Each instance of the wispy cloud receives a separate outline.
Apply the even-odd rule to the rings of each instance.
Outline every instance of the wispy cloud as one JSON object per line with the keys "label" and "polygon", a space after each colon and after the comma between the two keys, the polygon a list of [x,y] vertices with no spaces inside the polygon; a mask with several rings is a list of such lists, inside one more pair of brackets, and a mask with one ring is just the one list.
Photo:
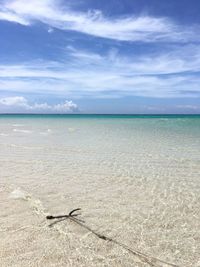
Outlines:
{"label": "wispy cloud", "polygon": [[121,55],[116,49],[110,49],[106,54],[101,54],[80,50],[73,47],[67,47],[66,53],[69,60],[58,62],[41,61],[37,62],[29,62],[25,64],[11,65],[0,65],[0,90],[15,93],[19,92],[24,93],[33,93],[47,94],[73,98],[82,97],[119,97],[127,95],[154,97],[195,97],[200,95],[200,79],[199,75],[200,69],[200,49],[196,46],[189,46],[163,54],[135,56],[134,57]]}
{"label": "wispy cloud", "polygon": [[19,15],[19,17],[16,13],[8,11],[7,9],[1,8],[0,13],[0,20],[3,20],[17,23],[27,26],[29,25],[29,22],[26,20],[22,18],[23,17]]}
{"label": "wispy cloud", "polygon": [[200,49],[198,45],[187,45],[183,47],[179,47],[174,48],[169,51],[153,53],[154,54],[147,54],[145,53],[141,55],[129,54],[128,56],[120,54],[120,52],[116,49],[111,49],[106,53],[104,55],[81,50],[71,47],[67,47],[67,53],[73,56],[71,60],[73,67],[75,62],[77,65],[90,66],[103,69],[114,71],[114,69],[116,73],[121,73],[133,75],[149,75],[170,74],[174,74],[186,72],[196,72],[200,71]]}
{"label": "wispy cloud", "polygon": [[200,105],[177,105],[176,108],[184,110],[185,110],[200,111]]}
{"label": "wispy cloud", "polygon": [[50,0],[29,0],[28,2],[25,0],[6,0],[0,7],[0,19],[19,23],[23,25],[29,25],[37,21],[47,24],[50,27],[66,30],[76,31],[82,33],[99,37],[123,41],[131,41],[156,42],[160,41],[177,42],[185,42],[198,40],[199,29],[196,26],[183,28],[173,22],[169,18],[157,17],[152,17],[147,15],[143,16],[132,16],[115,18],[107,17],[99,10],[90,10],[85,13],[70,9],[70,6],[65,4],[61,5],[60,1]]}
{"label": "wispy cloud", "polygon": [[25,97],[21,96],[13,96],[15,97],[10,97],[0,98],[0,112],[13,112],[13,110],[20,112],[39,113],[71,113],[77,111],[78,111],[78,106],[74,102],[66,100],[64,103],[60,103],[52,105],[49,104],[45,102],[46,103],[34,103],[32,104],[28,102],[28,101]]}

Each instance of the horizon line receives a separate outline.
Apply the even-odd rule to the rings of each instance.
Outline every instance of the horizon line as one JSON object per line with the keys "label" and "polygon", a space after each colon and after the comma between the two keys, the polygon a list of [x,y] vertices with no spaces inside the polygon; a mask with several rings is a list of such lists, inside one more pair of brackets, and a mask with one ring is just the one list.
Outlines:
{"label": "horizon line", "polygon": [[186,116],[191,115],[191,116],[196,115],[200,115],[200,113],[0,113],[0,117],[2,115],[45,115],[43,116],[48,115],[68,115],[72,116],[81,115],[102,115],[107,116],[105,115],[120,116],[152,116],[165,115],[169,116],[178,115]]}

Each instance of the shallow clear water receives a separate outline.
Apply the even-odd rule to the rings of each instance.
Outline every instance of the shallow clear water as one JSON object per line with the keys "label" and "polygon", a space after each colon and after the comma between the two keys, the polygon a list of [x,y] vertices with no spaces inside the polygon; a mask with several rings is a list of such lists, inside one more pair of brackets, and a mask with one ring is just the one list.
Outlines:
{"label": "shallow clear water", "polygon": [[[0,254],[1,266],[59,266],[152,266],[146,261],[111,242],[104,241],[73,222],[65,221],[60,222],[49,228],[49,223],[45,219],[46,214],[64,214],[77,207],[82,208],[82,218],[87,226],[142,253],[182,266],[200,266],[199,256],[200,246],[199,232],[200,224],[200,116],[141,116],[69,115],[0,115],[0,202],[3,208],[0,212],[0,230],[1,234],[0,247],[4,247]],[[154,266],[171,266],[157,261]]]}

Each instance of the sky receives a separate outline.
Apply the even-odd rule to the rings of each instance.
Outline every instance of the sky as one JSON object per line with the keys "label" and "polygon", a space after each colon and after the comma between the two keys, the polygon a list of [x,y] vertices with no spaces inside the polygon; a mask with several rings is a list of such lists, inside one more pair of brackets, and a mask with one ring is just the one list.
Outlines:
{"label": "sky", "polygon": [[196,114],[200,113],[200,0],[72,0],[0,0],[0,113],[91,113],[150,114],[165,113]]}

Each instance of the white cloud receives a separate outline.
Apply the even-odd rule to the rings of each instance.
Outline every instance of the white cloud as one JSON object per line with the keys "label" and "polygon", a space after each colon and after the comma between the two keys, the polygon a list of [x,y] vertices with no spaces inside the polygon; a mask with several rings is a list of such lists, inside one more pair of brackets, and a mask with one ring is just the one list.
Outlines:
{"label": "white cloud", "polygon": [[125,41],[139,41],[150,42],[161,41],[184,42],[190,40],[198,40],[199,30],[194,27],[190,27],[182,28],[166,18],[151,17],[146,15],[138,17],[134,16],[130,16],[125,18],[106,18],[100,10],[90,10],[86,13],[71,10],[68,1],[68,6],[59,4],[60,1],[52,0],[28,0],[7,0],[0,7],[0,19],[17,22],[23,25],[29,25],[35,21],[39,21],[46,24],[50,27],[66,30],[70,30],[79,32],[94,36],[118,40]]}
{"label": "white cloud", "polygon": [[0,13],[0,20],[3,20],[17,23],[27,26],[29,25],[29,22],[24,19],[20,16],[19,16],[16,14],[12,12],[10,12],[7,10],[1,10]]}
{"label": "white cloud", "polygon": [[125,56],[120,54],[116,49],[112,49],[106,54],[102,55],[86,51],[76,49],[72,47],[67,47],[66,54],[71,57],[64,62],[65,56],[62,57],[62,62],[36,61],[21,65],[0,65],[0,77],[39,77],[43,78],[47,77],[56,79],[73,78],[72,75],[73,70],[79,72],[81,69],[83,74],[87,71],[97,72],[104,71],[108,73],[118,74],[131,76],[140,75],[149,75],[174,74],[188,72],[200,72],[200,50],[199,46],[193,45],[188,45],[183,48],[179,48],[163,53],[139,55]]}
{"label": "white cloud", "polygon": [[188,109],[189,110],[199,111],[198,110],[200,111],[200,106],[194,105],[177,105],[176,108],[186,110]]}
{"label": "white cloud", "polygon": [[68,47],[66,53],[71,60],[62,58],[62,63],[58,62],[38,61],[40,62],[30,62],[20,65],[0,65],[0,90],[7,91],[17,94],[32,93],[48,94],[52,96],[56,95],[69,98],[78,98],[86,96],[91,97],[120,97],[124,95],[132,95],[154,97],[195,97],[200,95],[200,78],[198,74],[200,71],[200,49],[196,46],[189,45],[181,49],[177,49],[164,54],[128,57],[121,55],[116,49],[112,49],[103,55],[92,53],[86,51],[78,50],[72,47]]}
{"label": "white cloud", "polygon": [[61,79],[52,80],[49,78],[44,79],[30,78],[24,80],[20,78],[6,79],[0,83],[0,90],[12,93],[18,93],[25,94],[31,93],[43,95],[48,95],[49,97],[60,96],[58,97],[78,98],[85,97],[85,96],[98,98],[101,97],[119,97],[127,95],[131,96],[158,97],[197,97],[200,93],[200,87],[199,89],[200,79],[198,76],[188,75],[187,76],[179,75],[166,77],[146,76],[137,76],[125,77],[127,76],[112,73],[100,72],[81,72],[71,71],[65,78]]}
{"label": "white cloud", "polygon": [[18,96],[14,97],[12,97],[0,98],[0,103],[1,105],[10,106],[25,106],[27,105],[27,101],[24,97]]}
{"label": "white cloud", "polygon": [[47,31],[49,32],[47,33],[53,33],[54,31],[54,29],[50,27],[49,27]]}
{"label": "white cloud", "polygon": [[128,74],[136,75],[143,75],[174,74],[184,72],[195,72],[200,71],[200,49],[198,45],[187,45],[182,48],[181,47],[177,47],[168,51],[158,53],[137,55],[132,55],[130,54],[127,56],[120,55],[119,51],[114,48],[109,51],[106,55],[101,55],[85,51],[77,50],[72,47],[68,47],[68,53],[73,57],[70,61],[74,64],[75,58],[77,64],[85,66],[90,65],[97,67],[95,68],[108,69],[105,71],[111,70],[117,72]]}
{"label": "white cloud", "polygon": [[10,97],[0,98],[0,112],[19,112],[42,113],[71,113],[77,111],[78,111],[78,107],[74,102],[66,100],[64,103],[61,103],[52,105],[45,103],[32,103],[34,104],[29,103],[27,99],[24,97],[20,96],[16,96],[14,97]]}

